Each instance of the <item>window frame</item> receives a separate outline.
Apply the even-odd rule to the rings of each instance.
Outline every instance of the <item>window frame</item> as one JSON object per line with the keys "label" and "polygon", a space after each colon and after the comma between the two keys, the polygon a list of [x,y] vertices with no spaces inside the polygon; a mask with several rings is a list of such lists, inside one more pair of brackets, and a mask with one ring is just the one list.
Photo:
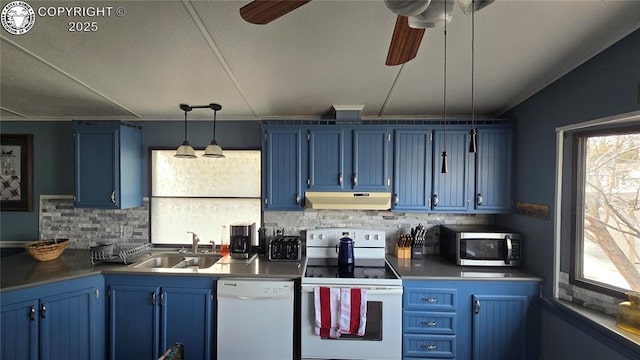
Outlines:
{"label": "window frame", "polygon": [[612,125],[605,125],[594,128],[571,131],[571,158],[570,201],[571,207],[570,240],[569,277],[569,283],[574,286],[597,293],[622,299],[626,298],[626,294],[629,290],[617,287],[586,278],[582,274],[584,259],[582,255],[584,249],[583,242],[584,224],[582,204],[584,200],[586,149],[586,142],[588,138],[598,136],[622,135],[633,133],[640,133],[640,125],[616,124]]}
{"label": "window frame", "polygon": [[[148,194],[149,204],[148,208],[149,234],[149,242],[152,243],[154,248],[159,248],[172,249],[178,247],[184,247],[184,244],[171,244],[153,243],[151,231],[152,227],[152,201],[154,197],[161,198],[172,198],[165,196],[153,196],[152,192],[153,186],[153,172],[152,155],[153,151],[175,151],[174,147],[158,146],[154,147],[150,146],[148,149],[147,158],[148,172],[147,170],[148,177],[147,181],[148,185]],[[223,151],[256,151],[260,152],[260,160],[262,157],[262,147],[225,147]],[[264,190],[264,186],[261,175],[260,182],[260,197],[242,197],[242,199],[258,199],[261,203]],[[260,224],[264,224],[264,213],[261,209],[260,214]],[[204,151],[205,147],[194,147],[194,151]],[[214,198],[227,199],[233,199],[239,197],[216,197]],[[262,160],[261,160],[260,169],[261,173],[264,170]],[[201,198],[199,197],[182,197],[185,198]],[[259,223],[255,225],[259,228]]]}

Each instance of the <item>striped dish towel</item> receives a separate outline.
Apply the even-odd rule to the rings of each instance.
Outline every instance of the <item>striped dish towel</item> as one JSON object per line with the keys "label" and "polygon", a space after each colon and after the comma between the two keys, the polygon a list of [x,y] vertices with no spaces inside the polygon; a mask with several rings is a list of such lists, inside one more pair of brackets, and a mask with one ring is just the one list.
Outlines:
{"label": "striped dish towel", "polygon": [[325,338],[329,337],[334,338],[340,338],[340,333],[338,330],[338,326],[340,307],[340,288],[318,287],[314,287],[314,294],[315,320],[315,334]]}
{"label": "striped dish towel", "polygon": [[360,336],[364,336],[366,325],[367,301],[366,290],[357,288],[340,288],[340,304],[339,325],[338,329],[341,334],[348,334]]}

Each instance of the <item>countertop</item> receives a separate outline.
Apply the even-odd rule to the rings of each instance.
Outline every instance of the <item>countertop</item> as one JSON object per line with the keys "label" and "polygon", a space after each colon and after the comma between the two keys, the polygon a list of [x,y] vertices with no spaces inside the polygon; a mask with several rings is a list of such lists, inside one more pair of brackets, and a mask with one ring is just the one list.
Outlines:
{"label": "countertop", "polygon": [[[38,261],[25,252],[5,257],[0,259],[0,290],[5,291],[18,289],[36,285],[40,285],[56,281],[65,280],[96,274],[125,274],[148,275],[162,275],[173,276],[180,275],[226,277],[259,277],[295,279],[302,276],[306,263],[306,257],[297,262],[271,262],[259,256],[249,264],[242,262],[236,262],[228,264],[217,264],[207,269],[134,269],[129,265],[118,263],[104,263],[93,265],[90,261],[90,250],[66,249],[60,257],[54,260],[43,262]],[[168,252],[165,250],[157,251],[153,250],[153,254]]]}
{"label": "countertop", "polygon": [[520,280],[518,281],[527,280],[540,281],[543,279],[524,272],[518,268],[508,267],[489,267],[459,266],[450,262],[438,255],[426,255],[421,259],[400,259],[392,255],[387,255],[387,259],[403,280]]}

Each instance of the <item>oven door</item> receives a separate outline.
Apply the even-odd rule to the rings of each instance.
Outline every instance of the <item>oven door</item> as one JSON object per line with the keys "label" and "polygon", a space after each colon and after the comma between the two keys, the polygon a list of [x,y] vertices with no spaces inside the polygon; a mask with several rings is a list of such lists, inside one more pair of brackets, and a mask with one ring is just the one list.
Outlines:
{"label": "oven door", "polygon": [[[303,359],[353,359],[382,360],[401,359],[402,353],[402,286],[376,286],[336,285],[302,284],[301,313],[301,350]],[[367,320],[365,333],[363,337],[343,335],[339,338],[322,338],[314,333],[315,320],[314,295],[313,289],[317,286],[348,287],[367,289]]]}

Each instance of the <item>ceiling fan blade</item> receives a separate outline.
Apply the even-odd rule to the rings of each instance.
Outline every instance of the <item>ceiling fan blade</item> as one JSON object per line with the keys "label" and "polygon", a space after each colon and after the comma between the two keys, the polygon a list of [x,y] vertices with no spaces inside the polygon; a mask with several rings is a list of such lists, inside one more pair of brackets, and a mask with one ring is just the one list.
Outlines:
{"label": "ceiling fan blade", "polygon": [[389,49],[385,64],[388,66],[393,66],[402,64],[416,57],[425,29],[417,29],[409,27],[408,22],[408,18],[404,16],[398,16],[396,22]]}
{"label": "ceiling fan blade", "polygon": [[285,0],[281,1],[267,0],[256,0],[240,8],[240,16],[246,21],[250,23],[262,25],[267,24],[276,19],[286,14],[311,1],[312,0]]}

